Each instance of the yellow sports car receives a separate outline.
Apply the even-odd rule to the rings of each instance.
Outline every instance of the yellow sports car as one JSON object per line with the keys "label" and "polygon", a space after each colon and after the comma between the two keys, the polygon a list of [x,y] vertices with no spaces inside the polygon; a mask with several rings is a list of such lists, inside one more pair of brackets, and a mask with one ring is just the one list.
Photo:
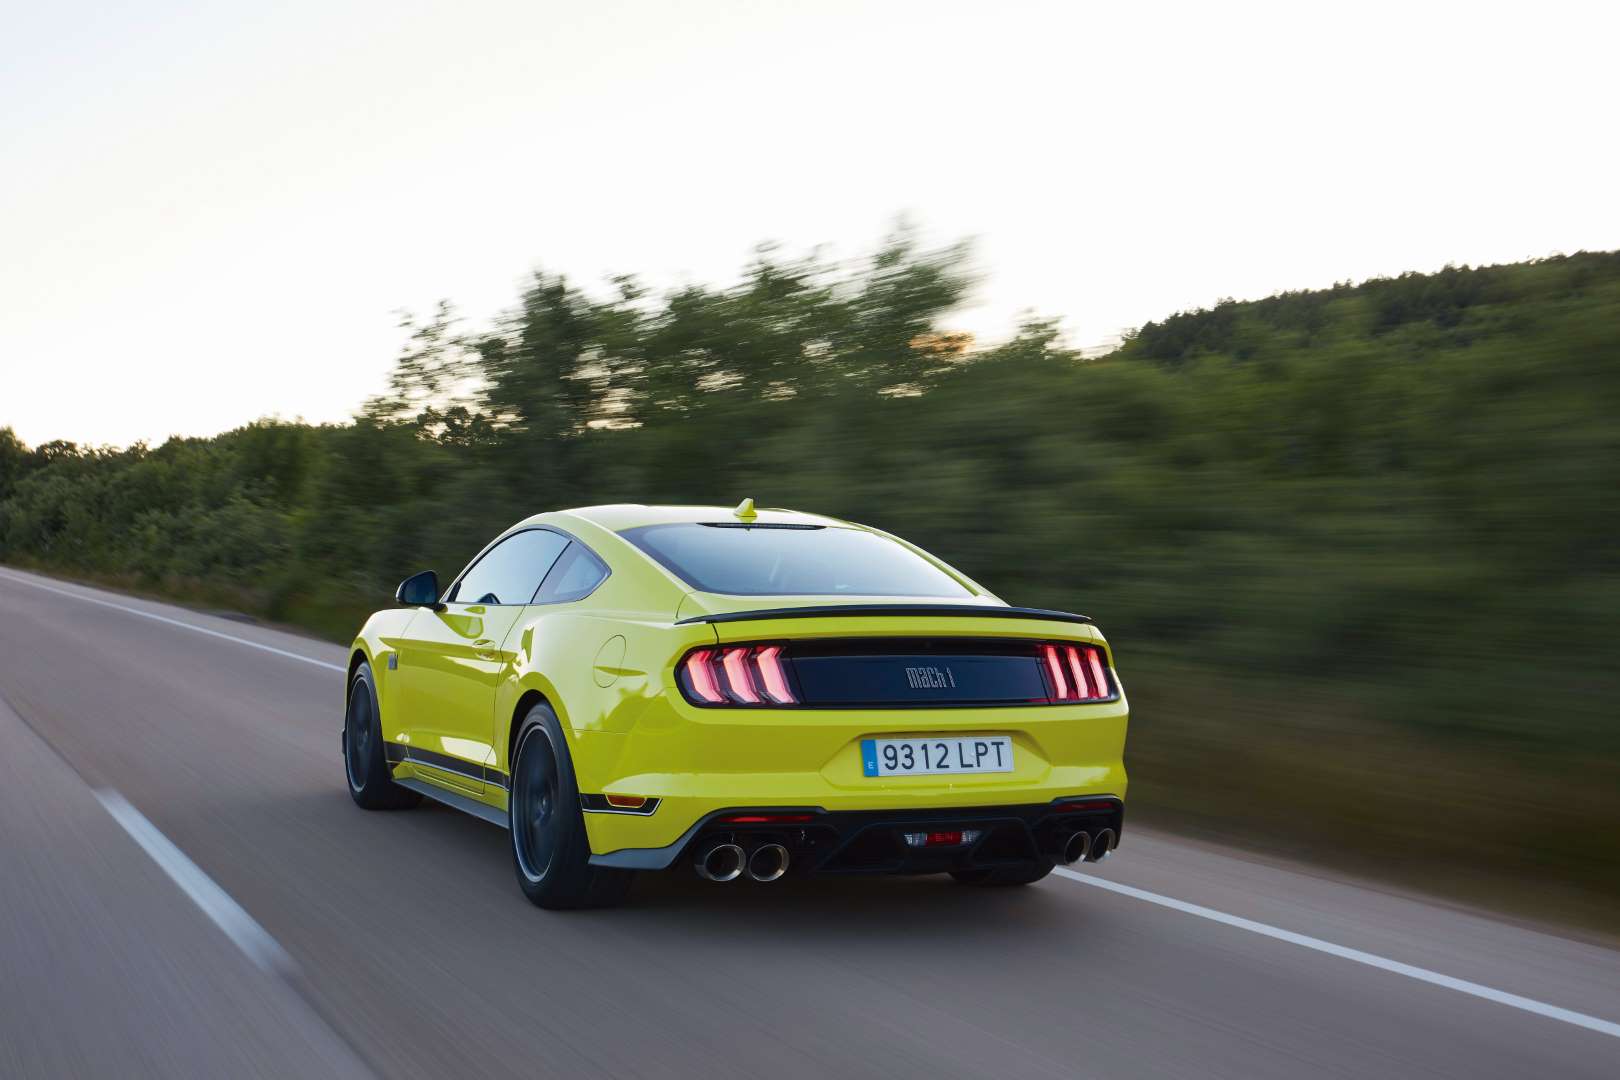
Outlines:
{"label": "yellow sports car", "polygon": [[427,796],[509,829],[517,882],[532,902],[549,909],[608,905],[624,898],[634,872],[687,863],[712,882],[775,881],[791,874],[945,873],[974,885],[1019,885],[1042,879],[1055,864],[1104,858],[1120,840],[1126,780],[1122,759],[1128,711],[1108,644],[1084,615],[1009,606],[960,572],[893,535],[841,520],[785,510],[760,509],[747,499],[735,508],[604,505],[535,515],[499,535],[442,591],[433,571],[413,575],[396,592],[400,607],[373,614],[352,645],[342,745],[350,793],[364,809],[408,808]]}

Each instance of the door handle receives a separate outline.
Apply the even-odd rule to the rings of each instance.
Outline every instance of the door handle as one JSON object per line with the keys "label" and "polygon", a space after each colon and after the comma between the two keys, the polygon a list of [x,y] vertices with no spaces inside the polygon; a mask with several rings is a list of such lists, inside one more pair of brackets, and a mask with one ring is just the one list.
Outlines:
{"label": "door handle", "polygon": [[474,650],[479,657],[488,660],[499,660],[499,651],[497,643],[491,639],[479,639],[473,643]]}

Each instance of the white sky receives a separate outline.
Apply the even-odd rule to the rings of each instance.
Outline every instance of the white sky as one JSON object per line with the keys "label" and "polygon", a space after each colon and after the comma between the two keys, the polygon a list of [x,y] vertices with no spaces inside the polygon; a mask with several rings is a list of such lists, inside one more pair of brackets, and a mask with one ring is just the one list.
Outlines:
{"label": "white sky", "polygon": [[1284,4],[1277,5],[806,0],[802,3],[284,0],[273,4],[0,0],[0,418],[31,445],[54,438],[113,444],[217,432],[265,415],[341,420],[381,387],[401,341],[394,312],[451,297],[476,326],[509,304],[528,268],[541,264],[593,287],[611,272],[635,272],[653,284],[732,281],[758,240],[859,256],[905,213],[935,242],[972,238],[986,282],[955,324],[991,338],[1007,333],[1023,308],[1062,318],[1072,343],[1084,346],[1177,309],[1384,273],[1620,247],[1620,105],[1615,4]]}

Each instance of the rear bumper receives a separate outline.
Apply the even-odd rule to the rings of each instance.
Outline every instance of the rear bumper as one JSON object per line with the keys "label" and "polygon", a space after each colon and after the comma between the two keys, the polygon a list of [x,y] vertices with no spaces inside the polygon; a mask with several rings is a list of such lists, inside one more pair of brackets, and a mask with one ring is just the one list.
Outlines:
{"label": "rear bumper", "polygon": [[[1116,796],[1070,794],[1045,803],[1013,805],[830,811],[803,807],[730,807],[705,814],[673,843],[657,848],[628,848],[591,857],[594,866],[656,871],[687,860],[696,850],[718,840],[734,841],[747,848],[769,842],[782,843],[792,855],[792,872],[799,874],[908,874],[1026,865],[1053,858],[1063,838],[1079,830],[1094,834],[1110,828],[1117,838],[1122,832],[1123,801]],[[972,842],[940,847],[913,847],[904,840],[905,833],[976,830],[979,835]],[[805,814],[808,822],[737,824],[725,820],[737,814]],[[1083,801],[1092,809],[1072,810],[1066,804]]]}
{"label": "rear bumper", "polygon": [[[1123,757],[1129,715],[1126,700],[1026,707],[910,709],[708,709],[691,706],[673,691],[645,698],[629,732],[573,730],[571,748],[579,790],[590,796],[643,798],[658,801],[652,813],[585,812],[590,849],[605,865],[666,866],[706,822],[724,811],[746,808],[799,808],[821,814],[884,812],[895,818],[941,810],[985,812],[1004,807],[1047,807],[1062,798],[1089,795],[1127,796],[1127,780]],[[1003,773],[877,778],[865,776],[860,741],[870,737],[1007,735],[1014,746],[1014,770]]]}
{"label": "rear bumper", "polygon": [[[861,822],[865,814],[884,814],[886,822],[924,818],[936,812],[984,817],[1003,811],[1024,822],[1023,808],[1036,815],[1062,798],[1128,795],[1123,757],[1130,710],[1106,641],[1095,627],[1045,616],[1013,618],[917,610],[842,618],[835,612],[724,620],[680,627],[684,631],[708,630],[712,641],[693,633],[674,642],[661,625],[630,646],[617,672],[595,696],[572,697],[582,707],[561,710],[578,788],[586,802],[585,825],[593,860],[601,865],[652,869],[670,865],[718,814],[743,808],[797,808],[832,819],[833,836],[843,836],[842,821]],[[880,693],[860,703],[774,707],[759,704],[696,705],[681,692],[675,666],[696,645],[786,642],[799,646],[857,638],[908,642],[902,655],[954,656],[948,644],[956,640],[1020,644],[1070,642],[1102,650],[1114,697],[1074,701],[1058,690],[1042,699],[1016,694],[992,701],[892,700]],[[1012,769],[1005,772],[960,771],[908,776],[868,776],[861,746],[869,738],[973,738],[1006,735],[1013,748]],[[732,600],[691,595],[700,608],[736,607]]]}

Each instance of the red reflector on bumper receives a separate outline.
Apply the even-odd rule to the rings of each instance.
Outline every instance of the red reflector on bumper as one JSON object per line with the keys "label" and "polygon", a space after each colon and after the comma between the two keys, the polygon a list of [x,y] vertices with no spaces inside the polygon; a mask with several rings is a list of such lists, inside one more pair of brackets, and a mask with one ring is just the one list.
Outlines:
{"label": "red reflector on bumper", "polygon": [[1068,813],[1086,811],[1111,810],[1116,806],[1113,802],[1105,800],[1093,800],[1089,801],[1078,801],[1061,803],[1054,806],[1054,812],[1063,813]]}
{"label": "red reflector on bumper", "polygon": [[814,819],[814,815],[806,813],[759,813],[755,814],[738,814],[725,816],[717,820],[719,824],[798,824],[809,823]]}
{"label": "red reflector on bumper", "polygon": [[935,847],[957,847],[975,843],[984,831],[979,829],[967,829],[963,830],[945,830],[925,832],[906,832],[902,834],[906,844],[912,848]]}

